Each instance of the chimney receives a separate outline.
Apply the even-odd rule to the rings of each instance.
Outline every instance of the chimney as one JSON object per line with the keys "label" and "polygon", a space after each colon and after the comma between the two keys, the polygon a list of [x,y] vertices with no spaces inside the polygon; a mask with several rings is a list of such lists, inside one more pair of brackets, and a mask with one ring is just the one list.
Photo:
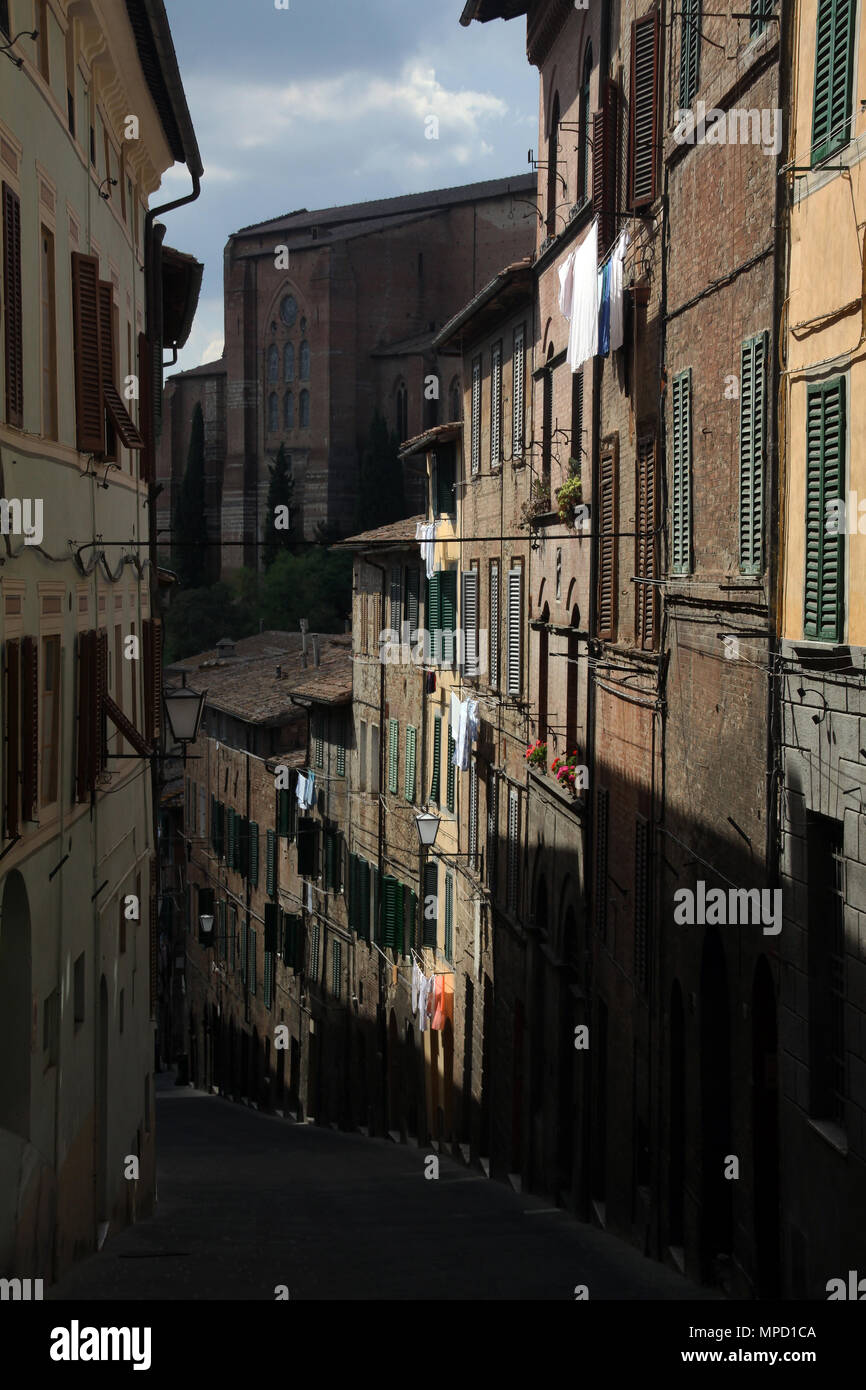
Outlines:
{"label": "chimney", "polygon": [[313,634],[311,638],[313,651],[314,666],[318,667],[320,664],[320,654],[319,637],[317,634]]}
{"label": "chimney", "polygon": [[305,669],[307,666],[307,642],[308,620],[304,618],[299,620],[299,624],[302,640],[301,645],[302,665]]}

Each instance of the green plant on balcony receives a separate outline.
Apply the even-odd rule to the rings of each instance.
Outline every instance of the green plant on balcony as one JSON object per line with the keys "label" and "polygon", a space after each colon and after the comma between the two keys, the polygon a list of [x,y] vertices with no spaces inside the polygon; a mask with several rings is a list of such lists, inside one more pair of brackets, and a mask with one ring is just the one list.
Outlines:
{"label": "green plant on balcony", "polygon": [[520,524],[522,528],[531,527],[538,517],[550,512],[551,508],[551,497],[549,485],[538,479],[534,479],[531,485],[530,498],[521,505],[521,520]]}
{"label": "green plant on balcony", "polygon": [[[575,509],[582,501],[582,479],[579,473],[573,471],[559,489],[557,495],[557,509],[561,522],[570,527],[574,526]],[[570,462],[573,466],[577,461],[572,459]]]}

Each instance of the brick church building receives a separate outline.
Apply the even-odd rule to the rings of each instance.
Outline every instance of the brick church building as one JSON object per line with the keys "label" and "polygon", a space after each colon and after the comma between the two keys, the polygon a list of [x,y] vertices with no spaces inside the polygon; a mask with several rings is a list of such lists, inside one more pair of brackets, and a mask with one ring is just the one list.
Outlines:
{"label": "brick church building", "polygon": [[[360,457],[377,407],[402,442],[426,428],[461,416],[462,384],[453,358],[439,360],[432,343],[440,327],[502,267],[530,253],[534,243],[536,180],[532,174],[317,211],[303,210],[232,233],[224,252],[225,348],[221,359],[168,378],[157,473],[163,485],[157,522],[167,541],[174,493],[184,474],[194,406],[201,402],[205,421],[206,505],[213,560],[212,579],[241,565],[255,566],[268,488],[268,468],[282,442],[290,455],[293,479],[293,528],[299,539],[314,541],[325,526],[331,534],[351,532],[356,521]],[[406,512],[418,511],[415,478],[407,474]]]}

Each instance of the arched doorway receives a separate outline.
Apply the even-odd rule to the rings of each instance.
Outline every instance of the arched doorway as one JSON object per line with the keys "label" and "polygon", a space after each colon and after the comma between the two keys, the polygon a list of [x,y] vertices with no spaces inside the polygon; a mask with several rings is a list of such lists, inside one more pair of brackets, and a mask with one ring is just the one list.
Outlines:
{"label": "arched doorway", "polygon": [[5,880],[0,921],[0,1058],[0,1127],[26,1140],[30,1139],[30,1119],[31,1055],[30,1051],[31,967],[31,927],[27,889],[21,874],[14,870]]}
{"label": "arched doorway", "polygon": [[681,1249],[684,1241],[685,1126],[685,1020],[681,988],[678,981],[674,981],[671,992],[669,1038],[670,1053],[669,1062],[669,1160],[668,1183],[668,1245]]}
{"label": "arched doorway", "polygon": [[719,932],[709,927],[705,937],[702,957],[700,999],[701,1115],[701,1232],[700,1236],[702,1276],[707,1282],[717,1282],[720,1274],[718,1258],[730,1256],[732,1244],[732,1181],[725,1177],[725,1157],[732,1152],[730,1112],[731,1100],[729,1000],[725,956]]}
{"label": "arched doorway", "polygon": [[766,957],[761,955],[755,970],[752,998],[752,1069],[754,1212],[758,1296],[762,1298],[777,1298],[780,1290],[779,1126],[776,998],[770,967]]}

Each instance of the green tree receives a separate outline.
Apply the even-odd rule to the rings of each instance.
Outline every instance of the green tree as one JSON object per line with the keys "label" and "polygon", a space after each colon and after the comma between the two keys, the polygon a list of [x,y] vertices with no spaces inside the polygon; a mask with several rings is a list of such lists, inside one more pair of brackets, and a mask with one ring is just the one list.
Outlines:
{"label": "green tree", "polygon": [[399,443],[396,433],[389,433],[386,421],[377,408],[374,412],[367,442],[362,452],[360,468],[360,491],[356,525],[358,532],[388,524],[405,516],[405,503],[402,466],[399,459]]}
{"label": "green tree", "polygon": [[293,533],[291,526],[291,499],[294,485],[289,460],[283,443],[281,443],[273,465],[269,465],[269,483],[263,528],[263,561],[265,569],[269,568],[280,552],[291,549]]}
{"label": "green tree", "polygon": [[212,648],[223,637],[238,638],[258,632],[258,622],[254,608],[226,582],[219,582],[211,587],[176,591],[172,596],[165,612],[165,664],[170,663]]}
{"label": "green tree", "polygon": [[172,550],[173,566],[182,588],[193,590],[203,586],[207,579],[207,550],[208,540],[205,510],[204,422],[201,404],[197,402],[193,415],[186,468],[181,486],[176,498],[173,519]]}
{"label": "green tree", "polygon": [[267,629],[296,630],[301,617],[308,619],[311,632],[344,632],[346,620],[351,614],[352,578],[352,555],[315,548],[298,555],[282,550],[264,576],[261,585],[259,615]]}

